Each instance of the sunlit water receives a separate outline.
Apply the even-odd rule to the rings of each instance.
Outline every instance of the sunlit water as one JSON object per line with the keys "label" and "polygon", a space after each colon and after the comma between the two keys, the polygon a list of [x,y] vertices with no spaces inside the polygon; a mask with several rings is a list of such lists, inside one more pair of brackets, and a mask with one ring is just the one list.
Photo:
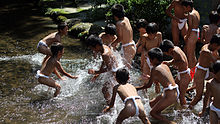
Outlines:
{"label": "sunlit water", "polygon": [[[117,96],[115,104],[111,111],[105,114],[101,112],[106,105],[106,103],[101,91],[103,84],[107,78],[109,78],[107,74],[103,74],[94,82],[90,81],[93,75],[88,74],[88,69],[98,69],[101,63],[101,59],[93,59],[90,57],[79,59],[61,59],[62,65],[67,72],[73,75],[78,75],[79,79],[71,79],[67,77],[65,81],[61,81],[54,75],[51,76],[62,86],[61,93],[57,97],[53,98],[54,89],[38,83],[35,77],[36,71],[40,69],[42,61],[44,57],[43,55],[38,53],[33,55],[28,55],[9,57],[0,57],[0,77],[1,75],[0,84],[1,82],[0,91],[0,123],[63,123],[86,124],[110,124],[114,123],[119,113],[123,108],[124,105],[119,96]],[[201,111],[202,102],[200,101],[193,111],[187,110],[178,110],[178,105],[174,105],[170,107],[163,112],[163,115],[170,119],[175,121],[180,124],[199,124],[208,123],[207,118],[200,118],[194,114]],[[147,114],[153,124],[159,124],[159,122],[151,117],[149,113],[151,109],[149,105],[149,99],[155,98],[154,87],[153,87],[148,90],[148,94],[146,95],[141,91],[137,92],[141,97]],[[132,69],[130,72],[130,83],[134,85],[142,85],[139,79],[140,73],[138,69]],[[141,123],[138,117],[131,117],[123,122],[127,124],[137,124]],[[115,54],[119,60],[121,59],[117,52]]]}

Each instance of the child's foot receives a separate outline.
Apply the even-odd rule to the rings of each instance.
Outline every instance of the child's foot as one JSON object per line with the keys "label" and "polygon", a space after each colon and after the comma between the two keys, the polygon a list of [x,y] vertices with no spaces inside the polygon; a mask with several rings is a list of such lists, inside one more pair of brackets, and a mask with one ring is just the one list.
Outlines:
{"label": "child's foot", "polygon": [[56,90],[54,94],[54,97],[56,97],[60,92],[61,87],[58,85],[56,88]]}

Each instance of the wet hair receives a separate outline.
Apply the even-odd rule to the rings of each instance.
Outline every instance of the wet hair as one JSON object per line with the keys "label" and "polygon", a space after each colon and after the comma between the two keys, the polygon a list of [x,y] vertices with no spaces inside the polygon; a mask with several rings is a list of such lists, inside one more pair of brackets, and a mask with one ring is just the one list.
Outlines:
{"label": "wet hair", "polygon": [[211,24],[217,24],[220,18],[220,17],[217,12],[218,11],[211,11],[209,15],[209,20]]}
{"label": "wet hair", "polygon": [[156,47],[154,48],[153,48],[148,51],[148,55],[151,60],[156,59],[160,62],[164,61],[163,60],[163,54],[161,49]]}
{"label": "wet hair", "polygon": [[120,4],[116,4],[112,6],[111,11],[113,15],[119,18],[123,18],[125,15],[124,6]]}
{"label": "wet hair", "polygon": [[96,47],[96,45],[98,45],[102,46],[103,44],[101,39],[98,35],[92,34],[87,38],[86,43],[88,47]]}
{"label": "wet hair", "polygon": [[214,34],[212,37],[211,42],[210,40],[210,44],[217,44],[219,47],[220,43],[220,34]]}
{"label": "wet hair", "polygon": [[105,33],[108,34],[112,35],[116,35],[116,26],[114,24],[110,23],[106,25],[105,28]]}
{"label": "wet hair", "polygon": [[53,57],[57,56],[58,52],[63,50],[64,47],[63,46],[61,43],[56,43],[58,42],[52,44],[50,50],[51,48],[52,55]]}
{"label": "wet hair", "polygon": [[220,3],[217,8],[217,13],[220,14]]}
{"label": "wet hair", "polygon": [[181,5],[186,7],[191,6],[189,7],[193,8],[193,1],[191,0],[183,0],[181,3]]}
{"label": "wet hair", "polygon": [[157,24],[153,22],[149,23],[146,27],[146,31],[148,34],[152,33],[150,34],[154,34],[158,32],[159,30],[159,28]]}
{"label": "wet hair", "polygon": [[163,52],[168,52],[170,48],[174,48],[174,44],[169,40],[168,39],[164,39],[160,45],[159,49],[160,48]]}
{"label": "wet hair", "polygon": [[129,78],[129,72],[125,69],[118,69],[116,73],[116,78],[119,84],[126,84]]}
{"label": "wet hair", "polygon": [[57,27],[58,31],[63,30],[67,25],[67,23],[66,22],[63,22],[59,23]]}
{"label": "wet hair", "polygon": [[148,22],[144,19],[140,19],[138,20],[136,25],[137,29],[143,28],[147,29],[146,28],[148,24]]}
{"label": "wet hair", "polygon": [[219,72],[220,70],[220,60],[217,60],[214,64],[213,66],[213,70],[215,74]]}

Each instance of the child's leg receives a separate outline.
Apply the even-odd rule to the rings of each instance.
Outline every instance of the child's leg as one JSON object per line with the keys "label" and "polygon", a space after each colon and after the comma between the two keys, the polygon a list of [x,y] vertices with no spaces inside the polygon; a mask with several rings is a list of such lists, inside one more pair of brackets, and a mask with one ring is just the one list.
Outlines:
{"label": "child's leg", "polygon": [[179,32],[180,32],[178,28],[178,23],[174,20],[172,19],[171,23],[172,25],[171,29],[172,27],[172,36],[174,45],[177,46],[179,45]]}
{"label": "child's leg", "polygon": [[219,123],[218,119],[218,116],[217,115],[214,111],[210,110],[210,124],[219,124],[218,121]]}
{"label": "child's leg", "polygon": [[62,80],[62,78],[60,74],[59,73],[55,67],[54,72],[54,74],[56,74],[58,78]]}
{"label": "child's leg", "polygon": [[107,103],[109,105],[111,101],[111,94],[109,90],[109,86],[108,83],[110,82],[105,82],[107,83],[103,84],[102,92]]}
{"label": "child's leg", "polygon": [[151,124],[149,120],[146,115],[146,113],[145,113],[143,104],[142,104],[140,100],[140,103],[136,102],[138,103],[139,111],[139,115],[138,116],[144,124]]}
{"label": "child's leg", "polygon": [[151,107],[152,109],[154,107],[157,102],[163,98],[163,97],[164,96],[160,95],[158,96],[149,102],[149,104]]}
{"label": "child's leg", "polygon": [[134,116],[136,111],[135,112],[135,107],[131,108],[131,107],[126,108],[126,106],[120,113],[117,118],[116,124],[121,124],[123,121],[124,120],[130,117]]}
{"label": "child's leg", "polygon": [[128,45],[130,46],[123,47],[124,51],[123,55],[124,54],[125,61],[125,65],[129,68],[131,68],[132,61],[136,53],[136,50],[134,46],[132,45]]}
{"label": "child's leg", "polygon": [[51,78],[47,79],[48,78],[39,78],[38,81],[42,84],[47,85],[47,86],[55,88],[56,90],[54,94],[54,98],[55,97],[60,93],[61,86],[57,83]]}
{"label": "child's leg", "polygon": [[162,97],[154,106],[150,112],[150,115],[156,119],[157,119],[164,122],[169,123],[174,123],[170,121],[161,115],[161,111],[162,111],[175,102],[172,97],[168,97],[168,95],[166,98]]}
{"label": "child's leg", "polygon": [[190,81],[190,75],[189,75],[186,73],[181,75],[181,79],[179,83],[180,97],[179,95],[180,99],[180,102],[181,106],[186,105],[186,101],[185,97],[186,91],[188,87],[188,85]]}
{"label": "child's leg", "polygon": [[160,93],[160,83],[159,82],[155,82],[155,91],[156,93]]}
{"label": "child's leg", "polygon": [[198,39],[197,37],[197,33],[195,32],[191,32],[190,36],[188,40],[189,41],[185,41],[186,43],[187,58],[189,63],[189,68],[194,68],[197,62],[196,56],[195,55],[196,43]]}
{"label": "child's leg", "polygon": [[188,29],[188,24],[186,22],[182,30],[181,29],[181,34],[183,38],[187,33]]}

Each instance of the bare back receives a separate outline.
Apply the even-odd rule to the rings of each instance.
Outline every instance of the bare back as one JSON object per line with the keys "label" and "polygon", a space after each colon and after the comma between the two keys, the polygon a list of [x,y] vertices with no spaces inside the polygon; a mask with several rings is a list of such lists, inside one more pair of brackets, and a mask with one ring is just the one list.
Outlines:
{"label": "bare back", "polygon": [[210,65],[216,61],[216,59],[212,54],[214,53],[208,49],[209,44],[207,44],[203,46],[200,52],[200,56],[198,60],[200,66],[207,68],[211,67],[212,66]]}
{"label": "bare back", "polygon": [[102,54],[102,58],[105,64],[109,70],[112,70],[117,68],[118,66],[118,64],[116,58],[113,54],[111,50],[108,46],[104,45],[103,44],[104,49],[104,53]]}
{"label": "bare back", "polygon": [[125,16],[123,20],[119,20],[116,24],[118,36],[121,40],[121,43],[124,44],[129,43],[133,41],[133,32],[129,19],[126,17]]}
{"label": "bare back", "polygon": [[118,93],[122,100],[124,101],[125,98],[132,96],[138,96],[136,89],[133,85],[127,83],[124,85],[119,85],[118,89],[117,90]]}
{"label": "bare back", "polygon": [[188,69],[188,62],[187,58],[185,54],[179,47],[175,46],[173,52],[173,58],[175,61],[174,65],[178,68],[179,71],[184,71]]}
{"label": "bare back", "polygon": [[213,79],[210,84],[211,97],[212,95],[214,98],[213,103],[215,107],[220,108],[220,97],[218,96],[220,93],[220,82],[219,82],[215,79]]}
{"label": "bare back", "polygon": [[191,21],[192,25],[191,24],[192,28],[193,29],[198,29],[200,21],[200,14],[198,12],[198,10],[197,12],[194,8],[193,10],[189,15],[189,21]]}
{"label": "bare back", "polygon": [[55,32],[50,34],[44,38],[43,39],[44,42],[49,46],[55,42],[61,42],[61,36],[57,33],[59,32]]}
{"label": "bare back", "polygon": [[153,81],[160,82],[160,84],[164,87],[168,87],[171,83],[173,87],[175,84],[175,82],[170,70],[168,66],[164,64],[160,64],[160,65],[152,69],[151,76],[153,80]]}

